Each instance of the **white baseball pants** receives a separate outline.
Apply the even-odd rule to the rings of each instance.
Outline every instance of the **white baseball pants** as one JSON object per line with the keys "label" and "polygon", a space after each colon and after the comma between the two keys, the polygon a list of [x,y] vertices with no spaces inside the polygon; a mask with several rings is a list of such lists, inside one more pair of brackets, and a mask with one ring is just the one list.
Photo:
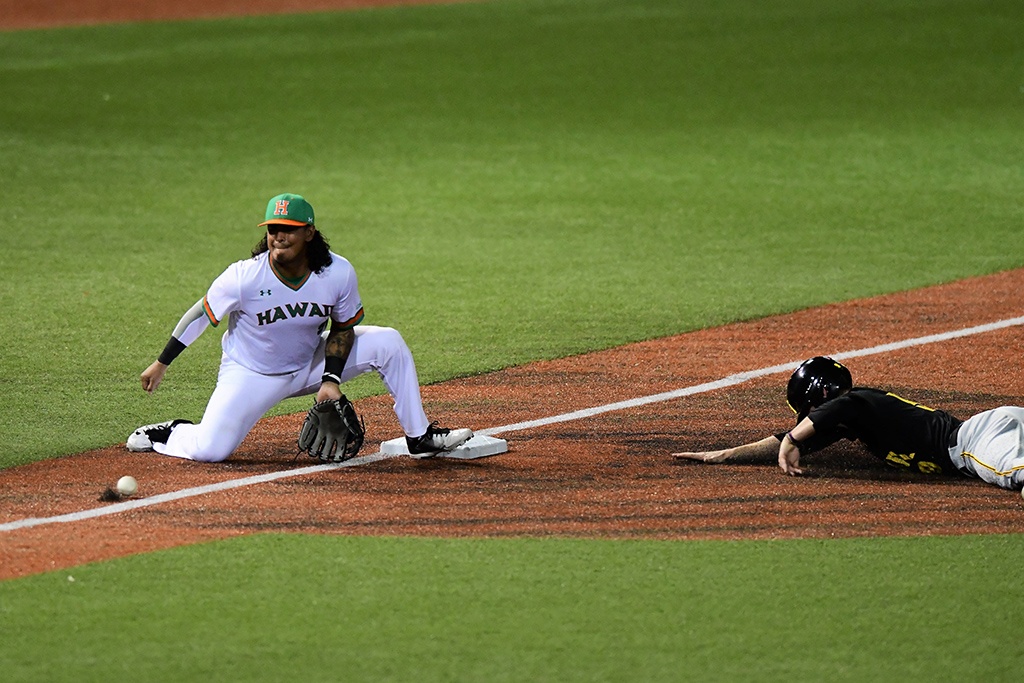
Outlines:
{"label": "white baseball pants", "polygon": [[950,456],[955,466],[962,471],[1003,488],[1021,490],[1024,485],[1024,407],[1000,407],[976,415],[965,421],[959,429],[956,446],[950,449]]}
{"label": "white baseball pants", "polygon": [[[319,390],[324,369],[324,351],[325,343],[321,343],[308,368],[294,373],[279,375],[265,375],[249,370],[223,355],[217,384],[199,424],[180,424],[173,429],[166,444],[154,443],[154,450],[165,455],[206,462],[224,461],[241,443],[250,430],[269,409],[286,398],[314,394]],[[406,435],[416,437],[426,433],[429,423],[422,406],[417,373],[411,352],[398,330],[385,327],[359,325],[354,327],[355,339],[341,378],[344,382],[371,371],[377,371],[394,400],[394,411]]]}

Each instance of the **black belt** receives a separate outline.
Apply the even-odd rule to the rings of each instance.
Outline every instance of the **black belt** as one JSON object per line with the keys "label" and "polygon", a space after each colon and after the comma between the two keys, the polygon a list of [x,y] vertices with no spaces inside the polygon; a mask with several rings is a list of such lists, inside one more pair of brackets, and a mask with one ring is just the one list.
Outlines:
{"label": "black belt", "polygon": [[958,435],[960,428],[962,424],[953,429],[949,437],[948,446],[950,448],[956,447],[958,440]]}

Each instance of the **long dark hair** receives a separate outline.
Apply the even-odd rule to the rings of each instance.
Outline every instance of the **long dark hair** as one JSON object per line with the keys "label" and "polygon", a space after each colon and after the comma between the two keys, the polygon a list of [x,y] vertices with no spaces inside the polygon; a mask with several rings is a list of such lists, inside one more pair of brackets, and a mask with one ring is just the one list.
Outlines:
{"label": "long dark hair", "polygon": [[[311,271],[318,274],[325,268],[331,264],[332,260],[329,243],[320,231],[316,230],[313,237],[306,247],[306,253],[308,265]],[[252,250],[251,255],[255,257],[269,250],[267,234],[264,234],[261,240],[256,244]]]}

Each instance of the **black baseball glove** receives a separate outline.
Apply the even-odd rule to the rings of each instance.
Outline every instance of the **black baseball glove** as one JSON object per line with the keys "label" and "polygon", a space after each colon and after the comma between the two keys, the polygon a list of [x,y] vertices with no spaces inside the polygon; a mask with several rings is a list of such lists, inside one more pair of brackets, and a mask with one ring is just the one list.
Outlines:
{"label": "black baseball glove", "polygon": [[363,442],[365,431],[364,424],[358,416],[352,403],[343,394],[340,399],[320,401],[309,410],[299,433],[298,442],[299,452],[307,452],[310,456],[325,462],[341,462],[356,456]]}

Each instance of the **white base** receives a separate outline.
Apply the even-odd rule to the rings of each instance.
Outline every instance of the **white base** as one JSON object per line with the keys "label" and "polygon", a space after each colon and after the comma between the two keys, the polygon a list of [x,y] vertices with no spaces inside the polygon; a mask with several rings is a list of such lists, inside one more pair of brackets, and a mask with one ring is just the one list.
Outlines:
{"label": "white base", "polygon": [[410,455],[407,444],[406,439],[402,437],[383,442],[381,446],[381,453],[389,456],[404,455],[419,459],[427,457],[438,457],[460,459],[476,459],[496,455],[508,451],[507,440],[481,435],[475,435],[465,443],[452,451],[440,452],[433,456],[429,454],[422,454]]}

